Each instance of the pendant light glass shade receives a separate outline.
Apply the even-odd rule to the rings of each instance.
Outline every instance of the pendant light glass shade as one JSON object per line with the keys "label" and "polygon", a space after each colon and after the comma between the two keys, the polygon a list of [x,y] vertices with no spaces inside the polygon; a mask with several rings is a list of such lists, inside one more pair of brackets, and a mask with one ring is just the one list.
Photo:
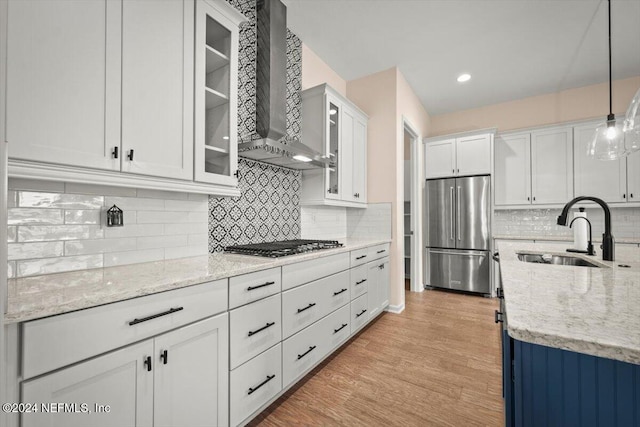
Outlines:
{"label": "pendant light glass shade", "polygon": [[640,150],[640,88],[636,93],[630,104],[625,117],[623,130],[625,134],[625,149],[627,155]]}
{"label": "pendant light glass shade", "polygon": [[626,155],[625,140],[625,134],[623,131],[623,125],[622,120],[613,119],[601,124],[597,127],[587,152],[588,156],[592,157],[599,160],[616,160]]}

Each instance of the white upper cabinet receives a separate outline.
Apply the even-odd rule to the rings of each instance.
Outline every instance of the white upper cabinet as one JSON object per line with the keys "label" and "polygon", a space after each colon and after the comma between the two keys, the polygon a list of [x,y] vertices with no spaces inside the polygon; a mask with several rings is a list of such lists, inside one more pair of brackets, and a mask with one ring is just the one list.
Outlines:
{"label": "white upper cabinet", "polygon": [[120,146],[120,53],[121,38],[120,23],[121,2],[109,0],[72,1],[55,0],[26,0],[7,2],[8,15],[6,81],[7,138],[10,158],[120,171],[120,162],[112,153],[113,149]]}
{"label": "white upper cabinet", "polygon": [[367,181],[367,116],[352,103],[327,85],[323,84],[302,92],[302,123],[301,142],[330,157],[335,163],[334,167],[322,169],[303,170],[301,203],[308,205],[328,205],[354,207],[365,207],[367,199],[366,193]]}
{"label": "white upper cabinet", "polygon": [[533,204],[542,204],[565,203],[573,199],[573,140],[571,127],[565,127],[531,132],[531,191]]}
{"label": "white upper cabinet", "polygon": [[640,152],[635,152],[627,157],[627,188],[628,196],[627,200],[630,202],[636,202],[640,201]]}
{"label": "white upper cabinet", "polygon": [[506,135],[496,137],[495,144],[494,187],[496,205],[525,205],[531,203],[531,163],[530,148],[531,144],[530,134],[526,133],[524,134]]}
{"label": "white upper cabinet", "polygon": [[627,163],[626,159],[610,161],[602,161],[589,157],[587,153],[588,147],[594,135],[597,124],[587,124],[574,127],[574,174],[575,196],[592,196],[600,198],[609,203],[622,202],[627,201]]}
{"label": "white upper cabinet", "polygon": [[142,0],[124,0],[122,9],[122,171],[132,173],[193,180],[193,104],[194,4],[193,0],[151,2]]}
{"label": "white upper cabinet", "polygon": [[425,141],[425,174],[426,178],[433,178],[487,174],[491,174],[491,146],[492,134],[480,134],[449,139]]}

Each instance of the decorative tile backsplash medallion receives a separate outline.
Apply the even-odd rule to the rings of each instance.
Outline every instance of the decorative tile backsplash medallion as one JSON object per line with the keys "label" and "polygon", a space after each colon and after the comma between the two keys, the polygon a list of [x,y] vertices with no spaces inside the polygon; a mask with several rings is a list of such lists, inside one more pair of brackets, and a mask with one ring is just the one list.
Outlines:
{"label": "decorative tile backsplash medallion", "polygon": [[300,215],[299,192],[301,184],[301,172],[240,158],[239,165],[239,188],[242,196],[234,198],[209,198],[209,252],[223,251],[224,246],[300,238]]}
{"label": "decorative tile backsplash medallion", "polygon": [[[209,252],[223,251],[224,246],[300,238],[300,204],[299,206],[302,172],[245,159],[239,159],[238,169],[239,175],[238,185],[242,196],[235,198],[209,198]],[[260,138],[256,133],[256,0],[226,0],[233,6],[246,16],[248,21],[241,26],[239,40],[238,104],[238,138],[243,140]],[[287,29],[286,118],[287,136],[299,139],[301,127],[301,40]]]}

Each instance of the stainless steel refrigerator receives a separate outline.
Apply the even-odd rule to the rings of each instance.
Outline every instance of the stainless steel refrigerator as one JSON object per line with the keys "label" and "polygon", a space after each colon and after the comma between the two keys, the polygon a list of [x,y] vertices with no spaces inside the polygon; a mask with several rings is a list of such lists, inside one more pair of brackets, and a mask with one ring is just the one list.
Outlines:
{"label": "stainless steel refrigerator", "polygon": [[486,294],[490,294],[490,241],[491,237],[490,210],[490,176],[471,176],[467,177],[426,180],[425,190],[426,214],[426,267],[429,286]]}

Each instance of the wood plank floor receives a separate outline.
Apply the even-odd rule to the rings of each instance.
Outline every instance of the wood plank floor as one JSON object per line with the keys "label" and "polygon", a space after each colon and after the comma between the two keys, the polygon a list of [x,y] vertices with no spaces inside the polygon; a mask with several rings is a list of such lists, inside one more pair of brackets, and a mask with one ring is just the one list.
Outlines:
{"label": "wood plank floor", "polygon": [[290,390],[252,422],[252,426],[503,426],[503,409],[501,375],[501,358],[499,328],[494,322],[493,312],[498,306],[497,300],[440,291],[426,291],[421,293],[406,292],[406,309],[400,315],[385,313],[303,379],[299,385]]}

